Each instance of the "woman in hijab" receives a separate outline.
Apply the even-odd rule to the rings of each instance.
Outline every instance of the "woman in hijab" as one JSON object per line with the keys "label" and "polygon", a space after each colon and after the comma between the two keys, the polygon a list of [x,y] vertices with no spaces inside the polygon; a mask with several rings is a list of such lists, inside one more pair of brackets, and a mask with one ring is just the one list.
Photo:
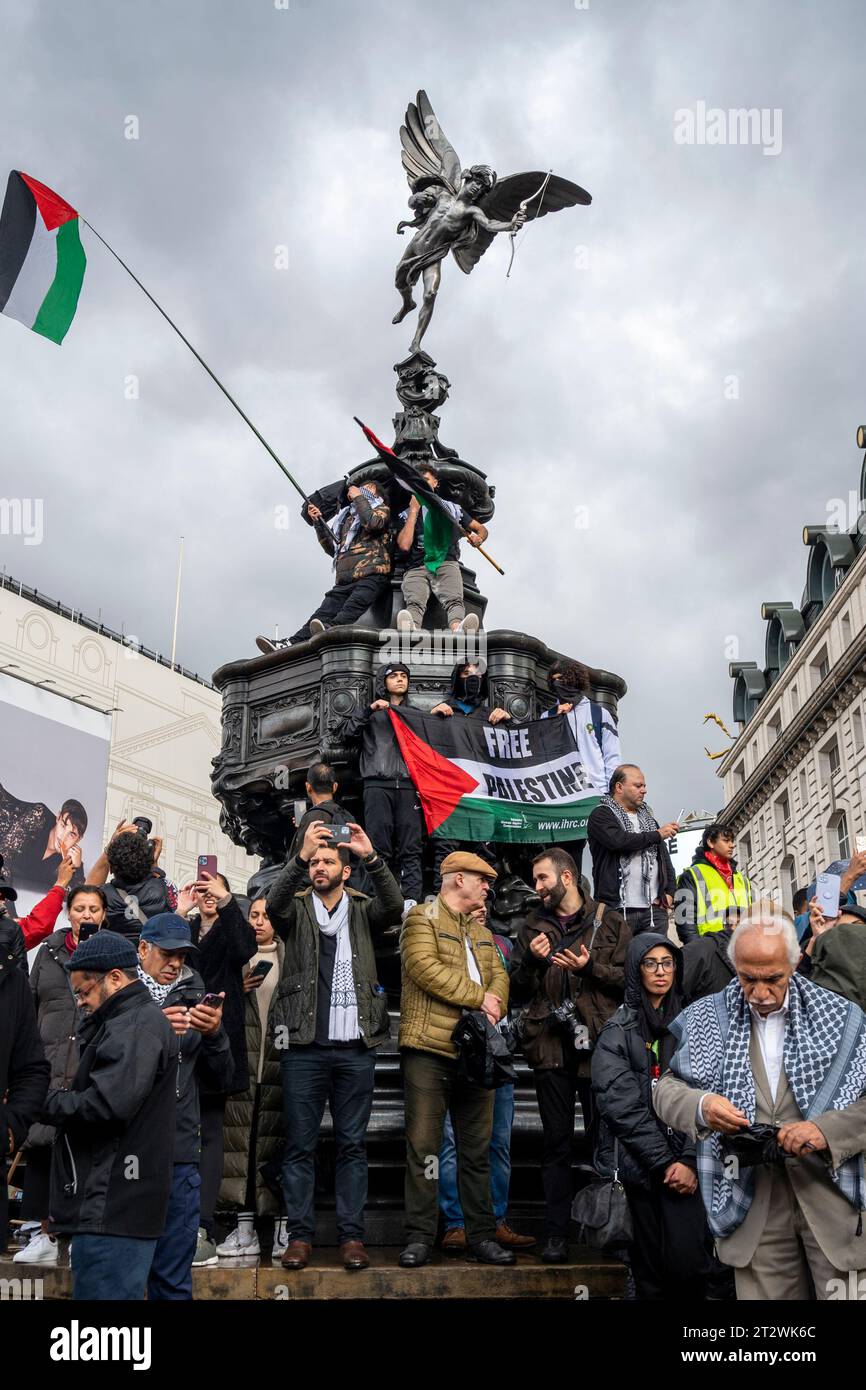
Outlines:
{"label": "woman in hijab", "polygon": [[681,953],[666,937],[644,931],[629,944],[625,969],[625,1001],[600,1032],[592,1060],[592,1087],[600,1123],[596,1162],[597,1170],[609,1178],[617,1168],[626,1191],[633,1222],[633,1239],[629,1257],[638,1300],[679,1299],[690,1302],[704,1299],[710,1266],[704,1206],[698,1189],[694,1142],[663,1125],[652,1109],[652,1091],[669,1062],[676,1044],[667,1027],[683,1007]]}

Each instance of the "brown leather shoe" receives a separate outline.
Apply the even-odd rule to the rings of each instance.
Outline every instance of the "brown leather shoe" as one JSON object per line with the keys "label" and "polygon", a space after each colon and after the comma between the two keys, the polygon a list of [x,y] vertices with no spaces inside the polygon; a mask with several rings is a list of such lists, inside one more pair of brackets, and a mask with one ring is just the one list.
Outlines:
{"label": "brown leather shoe", "polygon": [[518,1249],[531,1247],[536,1244],[535,1238],[514,1232],[504,1220],[496,1227],[495,1240],[505,1248]]}
{"label": "brown leather shoe", "polygon": [[455,1254],[461,1254],[465,1253],[467,1246],[465,1227],[455,1227],[446,1232],[442,1241],[442,1247],[443,1252]]}
{"label": "brown leather shoe", "polygon": [[365,1269],[369,1267],[370,1261],[364,1246],[360,1240],[354,1239],[343,1242],[340,1247],[344,1265],[347,1270]]}
{"label": "brown leather shoe", "polygon": [[293,1239],[287,1246],[281,1257],[280,1263],[284,1269],[299,1270],[307,1266],[312,1250],[311,1243],[298,1239]]}

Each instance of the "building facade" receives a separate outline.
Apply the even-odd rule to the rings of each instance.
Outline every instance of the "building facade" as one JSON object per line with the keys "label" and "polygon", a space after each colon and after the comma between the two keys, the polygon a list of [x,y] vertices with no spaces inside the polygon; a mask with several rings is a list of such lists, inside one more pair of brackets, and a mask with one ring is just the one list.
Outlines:
{"label": "building facade", "polygon": [[103,844],[119,821],[147,815],[153,822],[153,835],[163,839],[162,868],[178,886],[195,878],[198,854],[216,854],[219,868],[240,893],[259,864],[224,835],[219,828],[220,807],[210,789],[212,762],[221,747],[220,697],[208,681],[171,665],[162,657],[4,576],[0,589],[0,668],[4,674],[111,715],[111,731]]}
{"label": "building facade", "polygon": [[[835,510],[845,509],[850,525],[805,526],[802,539],[808,551],[806,584],[799,608],[789,603],[764,603],[761,613],[767,624],[764,668],[753,662],[732,662],[729,669],[734,682],[734,720],[739,732],[718,768],[725,785],[725,817],[735,828],[739,863],[751,876],[757,896],[759,891],[790,907],[793,891],[810,883],[835,860],[849,858],[866,829],[863,780],[866,771],[864,691],[866,684],[866,459],[858,492]],[[860,429],[857,445],[866,445],[866,432]]]}

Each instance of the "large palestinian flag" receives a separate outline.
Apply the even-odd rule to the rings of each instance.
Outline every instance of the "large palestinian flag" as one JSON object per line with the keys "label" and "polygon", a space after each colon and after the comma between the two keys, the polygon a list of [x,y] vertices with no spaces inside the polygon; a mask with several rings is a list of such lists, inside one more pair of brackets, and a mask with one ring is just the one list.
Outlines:
{"label": "large palestinian flag", "polygon": [[565,718],[539,720],[517,725],[506,722],[493,726],[483,720],[458,716],[447,718],[407,708],[390,709],[390,716],[404,761],[420,797],[428,832],[436,837],[479,842],[548,843],[586,838],[587,817],[601,799],[589,787],[569,724]]}
{"label": "large palestinian flag", "polygon": [[79,236],[77,211],[51,190],[21,171],[12,171],[9,176],[0,222],[0,311],[18,320],[35,331],[60,344],[69,328],[76,310],[85,270],[86,258]]}

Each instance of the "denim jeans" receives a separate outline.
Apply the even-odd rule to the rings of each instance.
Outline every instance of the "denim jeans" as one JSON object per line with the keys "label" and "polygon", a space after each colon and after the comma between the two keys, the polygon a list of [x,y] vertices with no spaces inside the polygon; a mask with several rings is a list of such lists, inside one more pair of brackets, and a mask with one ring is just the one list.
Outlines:
{"label": "denim jeans", "polygon": [[148,1280],[147,1290],[149,1301],[162,1300],[180,1301],[192,1299],[192,1262],[195,1255],[199,1225],[201,1181],[198,1164],[182,1163],[174,1165],[171,1191],[164,1231],[157,1243]]}
{"label": "denim jeans", "polygon": [[135,1301],[144,1300],[148,1276],[157,1243],[156,1239],[146,1239],[99,1235],[77,1234],[71,1238],[71,1252],[73,1301]]}
{"label": "denim jeans", "polygon": [[[514,1112],[514,1085],[503,1085],[495,1091],[492,1134],[489,1153],[491,1203],[497,1225],[504,1221],[507,1214],[511,1165],[510,1146]],[[457,1152],[450,1112],[446,1118],[439,1160],[439,1203],[446,1231],[465,1224],[457,1186]]]}
{"label": "denim jeans", "polygon": [[291,1048],[281,1058],[285,1143],[282,1171],[288,1238],[312,1242],[315,1229],[314,1196],[315,1168],[314,1159],[326,1103],[330,1104],[336,1148],[336,1170],[335,1191],[338,1241],[364,1238],[363,1214],[367,1196],[368,1173],[365,1137],[373,1103],[375,1051],[362,1044],[356,1048],[310,1045]]}

